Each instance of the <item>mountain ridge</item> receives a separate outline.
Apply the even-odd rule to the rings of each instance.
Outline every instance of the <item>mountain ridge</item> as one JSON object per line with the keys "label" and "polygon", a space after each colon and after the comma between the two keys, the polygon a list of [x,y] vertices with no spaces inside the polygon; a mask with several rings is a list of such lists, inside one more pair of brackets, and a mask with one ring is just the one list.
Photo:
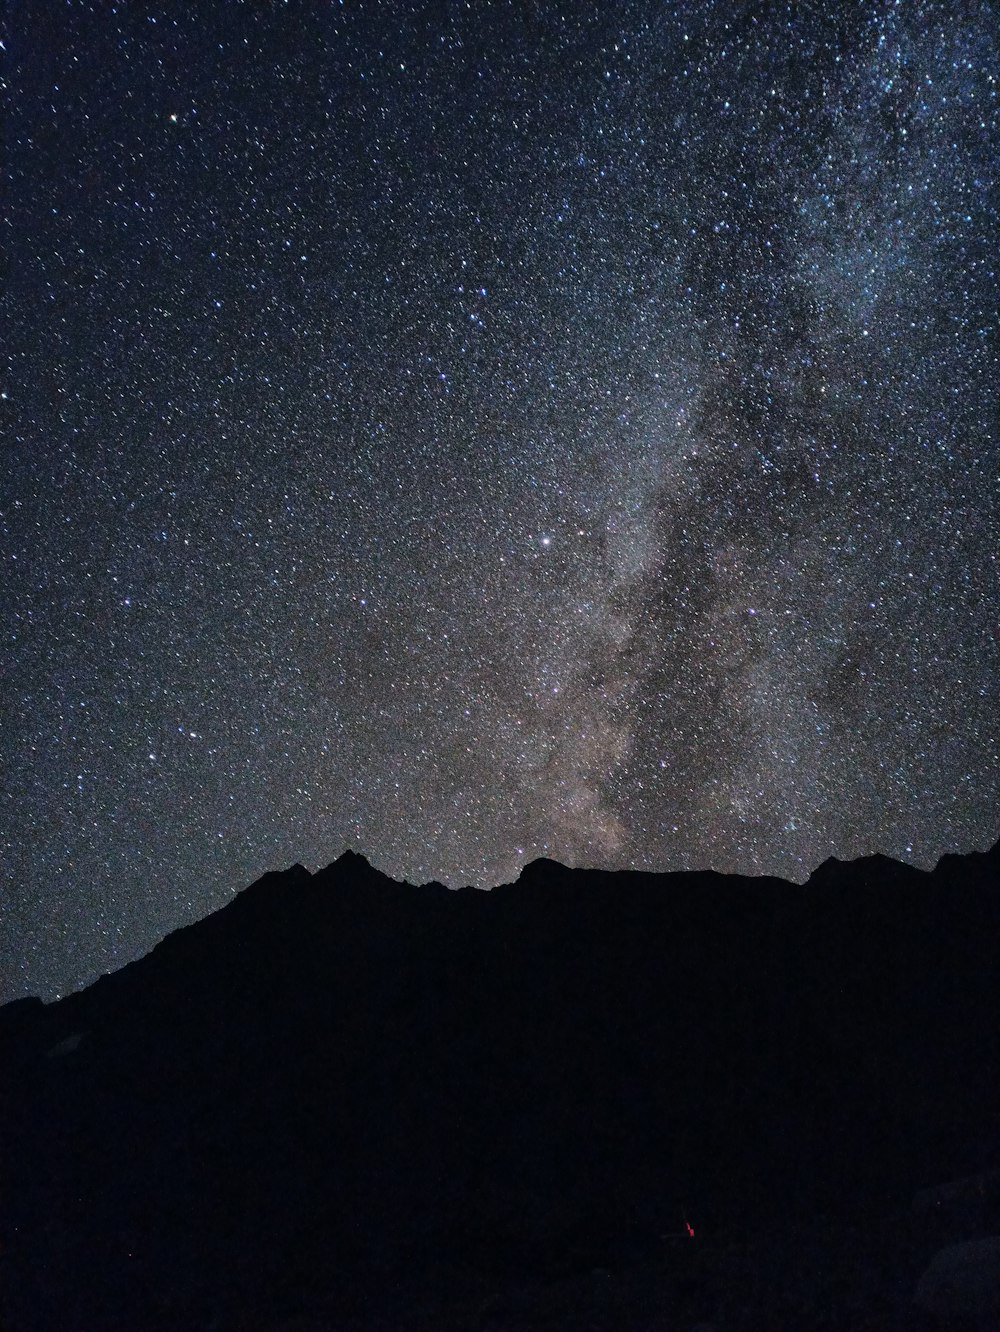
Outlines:
{"label": "mountain ridge", "polygon": [[1000,861],[1000,839],[987,848],[963,853],[945,852],[932,867],[925,869],[875,851],[846,860],[831,855],[814,868],[802,883],[771,874],[753,875],[725,873],[709,869],[688,869],[672,871],[652,871],[621,868],[602,870],[568,866],[549,857],[539,857],[525,863],[516,879],[500,883],[486,889],[466,885],[450,888],[436,880],[417,883],[395,878],[380,869],[363,853],[349,847],[327,865],[311,871],[297,861],[284,869],[266,871],[234,894],[230,899],[198,919],[169,931],[144,954],[76,989],[52,999],[31,995],[17,997],[0,1004],[0,1024],[6,1010],[26,1005],[50,1008],[88,990],[108,977],[129,969],[142,962],[174,935],[198,927],[206,920],[226,910],[248,893],[259,894],[265,886],[295,875],[297,880],[322,878],[336,871],[357,873],[416,891],[439,889],[453,893],[497,893],[546,876],[599,874],[660,881],[694,880],[702,876],[752,884],[784,884],[790,892],[801,891],[849,868],[857,872],[865,869],[881,878],[933,875],[949,865],[977,857]]}

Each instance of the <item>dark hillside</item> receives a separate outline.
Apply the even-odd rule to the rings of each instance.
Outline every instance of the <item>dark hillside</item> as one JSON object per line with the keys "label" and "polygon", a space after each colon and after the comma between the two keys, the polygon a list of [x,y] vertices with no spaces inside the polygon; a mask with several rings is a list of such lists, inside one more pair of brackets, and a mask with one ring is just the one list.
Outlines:
{"label": "dark hillside", "polygon": [[[703,873],[661,876],[569,870],[548,861],[529,865],[518,882],[487,893],[394,883],[351,853],[315,876],[298,867],[263,877],[216,914],[165,939],[148,957],[55,1004],[24,1001],[0,1010],[3,1301],[11,1330],[264,1328],[303,1327],[423,1326],[416,1310],[437,1309],[425,1326],[533,1326],[539,1314],[490,1304],[493,1291],[587,1280],[593,1271],[664,1274],[665,1247],[863,1224],[907,1209],[916,1189],[1000,1165],[1000,889],[997,852],[945,858],[931,874],[879,858],[822,865],[805,886]],[[725,1297],[702,1275],[657,1286],[662,1318],[720,1317]],[[778,1326],[743,1303],[720,1326]],[[923,1262],[942,1237],[928,1230],[919,1240]],[[968,1234],[989,1218],[963,1220]]]}

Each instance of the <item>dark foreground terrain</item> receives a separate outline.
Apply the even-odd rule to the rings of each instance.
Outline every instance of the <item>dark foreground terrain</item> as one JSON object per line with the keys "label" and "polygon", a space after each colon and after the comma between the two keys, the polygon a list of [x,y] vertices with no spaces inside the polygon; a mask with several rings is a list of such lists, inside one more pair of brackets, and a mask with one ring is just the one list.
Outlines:
{"label": "dark foreground terrain", "polygon": [[[1000,862],[997,852],[945,858],[931,874],[878,858],[823,865],[806,885],[704,874],[648,875],[571,871],[548,861],[528,866],[518,883],[486,893],[396,884],[350,853],[312,877],[300,867],[264,877],[211,917],[169,937],[146,958],[51,1006],[28,1000],[0,1008],[0,1325],[12,1332],[280,1332],[344,1329],[892,1329],[997,1326],[1000,1291],[1000,1153]],[[921,1281],[935,1252],[964,1241]]]}

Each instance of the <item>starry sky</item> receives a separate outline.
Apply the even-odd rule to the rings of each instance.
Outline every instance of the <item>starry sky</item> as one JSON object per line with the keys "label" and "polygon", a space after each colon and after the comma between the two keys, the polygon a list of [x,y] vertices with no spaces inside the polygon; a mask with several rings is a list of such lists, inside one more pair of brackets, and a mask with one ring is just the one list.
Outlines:
{"label": "starry sky", "polygon": [[912,0],[573,4],[568,0],[315,0],[311,3],[31,1],[14,6],[6,38],[6,262],[0,534],[2,628],[0,996],[62,993],[134,958],[271,867],[327,864],[349,844],[395,877],[493,886],[539,855],[595,866],[778,873],[801,882],[822,859],[880,850],[924,866],[997,837],[997,458],[1000,16],[990,3]]}

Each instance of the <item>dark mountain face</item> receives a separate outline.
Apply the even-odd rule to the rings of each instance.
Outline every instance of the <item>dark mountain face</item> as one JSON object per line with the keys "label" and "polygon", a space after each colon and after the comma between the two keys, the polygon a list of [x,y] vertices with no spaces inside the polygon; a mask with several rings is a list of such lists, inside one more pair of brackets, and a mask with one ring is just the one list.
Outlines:
{"label": "dark mountain face", "polygon": [[351,853],[315,876],[300,867],[263,877],[212,917],[168,937],[148,957],[51,1006],[23,1000],[0,1010],[2,1172],[0,1258],[7,1327],[34,1330],[270,1327],[311,1300],[338,1318],[370,1318],[457,1274],[553,1273],[591,1268],[655,1250],[665,1233],[722,1234],[800,1217],[874,1214],[935,1180],[1000,1165],[1000,1063],[995,1024],[1000,1007],[1000,888],[997,851],[944,859],[931,874],[879,858],[823,865],[803,888],[773,879],[571,871],[549,861],[528,865],[519,882],[487,893],[394,883]]}

